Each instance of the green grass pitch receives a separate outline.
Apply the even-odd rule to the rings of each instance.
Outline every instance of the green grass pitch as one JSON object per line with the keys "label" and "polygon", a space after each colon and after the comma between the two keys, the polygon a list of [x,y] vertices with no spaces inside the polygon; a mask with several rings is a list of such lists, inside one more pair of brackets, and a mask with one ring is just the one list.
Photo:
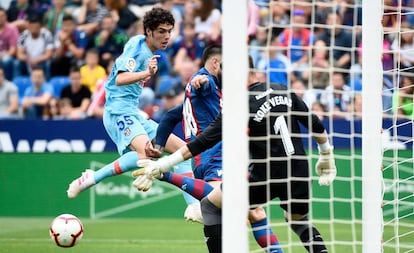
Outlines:
{"label": "green grass pitch", "polygon": [[[53,243],[49,236],[49,225],[53,218],[17,218],[1,217],[0,222],[0,253],[20,253],[24,252],[37,253],[57,253],[61,252],[70,253],[131,253],[143,252],[154,253],[176,252],[185,253],[203,253],[208,252],[204,242],[202,225],[198,224],[187,223],[182,219],[133,219],[129,218],[90,220],[92,219],[82,218],[85,232],[79,244],[72,248],[60,248]],[[362,252],[360,243],[355,242],[361,240],[361,227],[358,223],[353,225],[334,222],[334,233],[329,233],[332,224],[316,224],[327,242],[329,252]],[[297,238],[282,221],[278,221],[273,228],[282,244],[285,253],[306,253]],[[250,234],[250,252],[263,252],[256,244]],[[396,252],[395,249],[385,248],[383,252]],[[289,238],[293,241],[291,245],[285,245]],[[414,248],[411,239],[406,238],[407,242]],[[356,235],[351,233],[352,228],[356,231]],[[391,230],[386,229],[385,233],[392,233]]]}

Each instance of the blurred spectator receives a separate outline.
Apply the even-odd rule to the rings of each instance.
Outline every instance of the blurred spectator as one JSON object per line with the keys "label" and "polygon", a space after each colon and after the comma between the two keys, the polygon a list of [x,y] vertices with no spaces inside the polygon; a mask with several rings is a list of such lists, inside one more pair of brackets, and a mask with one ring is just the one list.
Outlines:
{"label": "blurred spectator", "polygon": [[311,111],[315,114],[316,114],[319,119],[323,121],[326,117],[326,110],[324,105],[318,101],[315,101],[311,106]]}
{"label": "blurred spectator", "polygon": [[24,117],[28,119],[41,119],[43,115],[43,111],[51,98],[53,93],[53,87],[45,81],[45,74],[43,69],[39,67],[34,67],[31,71],[31,77],[32,85],[25,90],[22,100],[22,106]]}
{"label": "blurred spectator", "polygon": [[312,58],[310,61],[310,65],[307,70],[302,73],[302,79],[307,80],[310,85],[309,88],[322,90],[325,89],[329,82],[329,69],[331,65],[329,59],[328,48],[323,40],[317,40],[313,47],[312,54]]}
{"label": "blurred spectator", "polygon": [[158,83],[156,92],[156,96],[161,99],[162,102],[160,108],[152,114],[152,118],[156,121],[159,122],[166,112],[174,107],[183,103],[184,99],[184,87],[182,78],[171,76],[165,76],[160,78]]}
{"label": "blurred spectator", "polygon": [[114,63],[114,59],[111,59],[106,68],[107,75],[106,77],[99,80],[98,80],[97,84],[97,88],[96,92],[92,95],[91,103],[88,108],[87,112],[87,116],[90,117],[103,118],[104,107],[105,101],[105,83],[108,78],[111,71]]}
{"label": "blurred spectator", "polygon": [[88,39],[88,45],[93,46],[93,39],[98,31],[99,29],[99,25],[106,14],[108,14],[108,9],[103,5],[99,3],[99,0],[82,0],[82,5],[74,15],[77,21],[77,30],[84,31]]}
{"label": "blurred spectator", "polygon": [[64,107],[63,112],[61,105],[60,108],[61,113],[65,118],[72,119],[81,119],[86,117],[86,113],[91,101],[91,92],[86,85],[81,84],[81,73],[78,67],[75,66],[71,68],[69,76],[71,84],[67,86],[62,89],[60,97],[60,101],[66,98],[69,100],[69,103],[63,103]]}
{"label": "blurred spectator", "polygon": [[354,97],[352,101],[352,102],[348,108],[349,114],[348,119],[356,119],[361,120],[362,118],[362,95],[361,93],[357,93]]}
{"label": "blurred spectator", "polygon": [[393,0],[384,0],[383,3],[383,11],[382,24],[384,31],[384,32],[388,32],[398,30],[400,25],[400,21],[405,21],[405,15],[403,15],[399,14],[398,9],[398,2]]}
{"label": "blurred spectator", "polygon": [[214,0],[194,0],[194,14],[195,30],[198,35],[198,38],[205,41],[208,44],[221,44],[221,13],[219,9],[215,5]]}
{"label": "blurred spectator", "polygon": [[8,9],[10,5],[13,0],[2,0],[0,3],[0,8]]}
{"label": "blurred spectator", "polygon": [[351,65],[351,51],[353,46],[352,39],[352,34],[345,31],[342,27],[342,20],[341,16],[334,12],[328,14],[327,21],[328,28],[327,28],[320,34],[318,38],[324,41],[328,47],[330,47],[332,51],[331,52],[334,62],[333,63],[334,67],[345,69],[349,69]]}
{"label": "blurred spectator", "polygon": [[16,27],[7,22],[7,14],[4,8],[0,8],[0,64],[3,68],[5,73],[6,80],[11,80],[14,78],[13,73],[13,60],[16,54],[17,49],[17,45],[19,33]]}
{"label": "blurred spectator", "polygon": [[12,1],[7,11],[7,13],[8,21],[15,26],[16,26],[19,31],[20,32],[24,31],[27,27],[27,21],[28,17],[32,16],[36,16],[40,15],[32,5],[31,6],[30,0],[14,0],[16,1]]}
{"label": "blurred spectator", "polygon": [[104,0],[105,5],[108,10],[111,13],[104,16],[101,22],[101,31],[102,29],[102,24],[104,21],[105,17],[111,16],[113,20],[112,19],[113,24],[112,25],[116,28],[120,29],[126,32],[126,34],[132,35],[131,34],[136,31],[131,30],[134,29],[134,24],[137,20],[138,22],[138,17],[132,12],[128,6],[128,4],[127,0]]}
{"label": "blurred spectator", "polygon": [[271,42],[271,46],[274,46],[269,48],[269,58],[265,57],[261,59],[256,68],[264,72],[258,72],[258,76],[261,82],[265,82],[276,83],[281,84],[287,86],[290,80],[291,74],[291,66],[290,59],[284,54],[280,48],[276,48],[278,38],[274,37]]}
{"label": "blurred spectator", "polygon": [[273,1],[272,1],[269,8],[270,10],[270,15],[266,15],[266,17],[262,22],[263,26],[271,26],[272,28],[272,36],[279,36],[279,35],[290,23],[290,17],[288,14],[289,9],[290,11],[290,7],[288,3],[287,3],[283,0],[275,0]]}
{"label": "blurred spectator", "polygon": [[[313,2],[315,1],[309,0],[296,0],[294,1],[289,1],[292,5],[292,10],[297,10],[302,11],[305,18],[305,24],[310,24],[314,21],[312,20],[313,8]],[[291,14],[292,16],[292,13]]]}
{"label": "blurred spectator", "polygon": [[52,35],[49,30],[43,27],[42,20],[38,16],[33,16],[28,18],[28,28],[20,35],[18,43],[17,51],[17,55],[15,63],[14,72],[14,76],[25,76],[30,74],[31,69],[35,67],[39,67],[43,68],[46,78],[49,79],[50,75],[50,62],[53,55],[53,50],[54,44]]}
{"label": "blurred spectator", "polygon": [[130,8],[139,19],[142,19],[147,11],[151,9],[155,4],[159,3],[160,0],[129,0]]}
{"label": "blurred spectator", "polygon": [[256,30],[260,22],[259,8],[255,3],[253,0],[249,0],[248,3],[248,14],[247,18],[248,20],[248,24],[247,29],[249,38],[253,38],[255,36],[256,32]]}
{"label": "blurred spectator", "polygon": [[[409,68],[414,65],[414,33],[413,28],[408,22],[402,22],[401,25],[401,33],[393,42],[391,48],[395,52],[395,56],[394,56],[397,61],[398,66],[400,69]],[[410,70],[408,71],[414,72],[414,70]]]}
{"label": "blurred spectator", "polygon": [[97,50],[93,49],[89,49],[86,54],[85,60],[86,62],[87,63],[80,68],[81,79],[81,83],[87,87],[91,91],[89,92],[94,93],[96,90],[97,81],[101,79],[106,77],[106,72],[104,68],[100,65],[99,64],[99,55]]}
{"label": "blurred spectator", "polygon": [[343,18],[343,25],[354,27],[355,26],[361,26],[362,24],[362,6],[359,4],[354,0],[340,0],[339,3],[338,8],[338,12]]}
{"label": "blurred spectator", "polygon": [[112,15],[113,14],[108,14],[102,19],[101,23],[100,32],[96,35],[95,40],[95,47],[98,51],[100,56],[100,64],[106,67],[107,62],[118,57],[122,52],[124,46],[128,39],[127,34],[121,29],[116,27],[116,23]]}
{"label": "blurred spectator", "polygon": [[406,75],[402,75],[398,90],[394,91],[392,99],[393,104],[392,107],[393,112],[399,117],[413,118],[414,106],[414,99],[413,101],[414,93],[414,78]]}
{"label": "blurred spectator", "polygon": [[251,56],[253,60],[253,64],[254,66],[258,66],[259,61],[264,57],[265,50],[267,46],[268,37],[269,33],[267,28],[263,27],[259,27],[256,29],[256,33],[255,35],[249,43],[249,53]]}
{"label": "blurred spectator", "polygon": [[312,33],[309,29],[304,27],[306,23],[305,15],[304,11],[299,9],[293,11],[292,25],[291,28],[286,28],[279,36],[277,45],[282,47],[286,50],[286,54],[290,59],[292,66],[292,70],[296,72],[297,77],[301,78],[303,70],[307,67],[308,61],[308,50],[310,45],[313,45],[314,41],[314,37]]}
{"label": "blurred spectator", "polygon": [[352,92],[350,87],[346,85],[344,74],[339,72],[334,72],[332,76],[332,84],[328,85],[324,91],[321,96],[320,101],[325,107],[328,112],[335,118],[346,118],[347,116],[348,108],[352,100]]}
{"label": "blurred spectator", "polygon": [[55,119],[61,119],[59,107],[59,99],[55,97],[52,97],[49,101],[45,108],[43,112],[43,119],[47,120],[50,119],[50,120]]}
{"label": "blurred spectator", "polygon": [[67,0],[52,0],[52,4],[49,10],[45,13],[44,18],[44,23],[46,28],[54,35],[59,31],[62,25],[63,16],[67,13],[65,7]]}
{"label": "blurred spectator", "polygon": [[192,76],[199,68],[199,66],[194,63],[194,62],[187,58],[188,59],[184,59],[183,62],[180,63],[180,68],[177,69],[176,72],[181,79],[185,82],[188,82]]}
{"label": "blurred spectator", "polygon": [[183,30],[181,35],[176,39],[168,51],[171,51],[171,58],[173,62],[174,67],[177,71],[180,67],[180,63],[186,58],[190,58],[196,66],[201,66],[202,53],[205,47],[205,42],[197,38],[195,31],[195,26],[194,22],[188,21],[183,22]]}
{"label": "blurred spectator", "polygon": [[18,117],[18,111],[19,107],[18,102],[18,90],[17,86],[13,83],[7,80],[5,77],[4,69],[0,66],[0,119],[9,118],[14,118]]}
{"label": "blurred spectator", "polygon": [[85,50],[87,46],[87,41],[85,33],[76,29],[75,19],[70,15],[64,15],[62,22],[62,29],[56,34],[55,39],[55,48],[56,50],[54,59],[52,60],[51,69],[51,76],[68,76],[70,67],[73,65],[81,66],[83,63],[83,58]]}
{"label": "blurred spectator", "polygon": [[312,89],[308,89],[303,80],[299,79],[297,79],[291,82],[291,87],[290,87],[306,104],[309,108],[317,99],[316,98],[316,94]]}

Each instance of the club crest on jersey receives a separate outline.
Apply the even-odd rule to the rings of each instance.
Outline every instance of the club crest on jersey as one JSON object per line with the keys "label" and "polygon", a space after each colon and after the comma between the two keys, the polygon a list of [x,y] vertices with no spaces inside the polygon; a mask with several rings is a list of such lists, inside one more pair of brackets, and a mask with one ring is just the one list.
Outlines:
{"label": "club crest on jersey", "polygon": [[131,131],[129,127],[125,129],[124,134],[125,136],[129,136],[131,133]]}
{"label": "club crest on jersey", "polygon": [[125,66],[128,71],[130,72],[134,71],[136,64],[136,62],[134,58],[129,58],[126,63],[126,66]]}

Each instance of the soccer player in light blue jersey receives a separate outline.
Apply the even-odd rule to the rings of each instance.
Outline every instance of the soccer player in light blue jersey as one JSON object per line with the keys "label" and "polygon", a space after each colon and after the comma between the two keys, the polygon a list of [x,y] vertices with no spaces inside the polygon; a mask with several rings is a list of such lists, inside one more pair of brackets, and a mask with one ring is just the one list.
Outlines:
{"label": "soccer player in light blue jersey", "polygon": [[[174,18],[170,12],[161,8],[154,8],[145,14],[143,21],[144,29],[144,35],[138,35],[131,38],[124,47],[123,53],[117,58],[108,79],[105,84],[106,100],[103,121],[106,131],[117,146],[117,150],[121,156],[113,162],[96,171],[87,170],[70,184],[67,192],[69,198],[75,198],[78,194],[106,178],[136,169],[138,160],[146,158],[145,147],[155,136],[157,128],[157,123],[142,116],[138,110],[139,97],[146,82],[158,72],[158,55],[154,55],[155,50],[166,50],[174,25]],[[189,195],[184,195],[188,206],[184,215],[187,220],[202,222],[202,218],[198,201]],[[166,144],[165,151],[175,151],[185,143],[175,135],[171,135]],[[177,167],[175,171],[181,174],[192,175],[191,163],[187,162]]]}

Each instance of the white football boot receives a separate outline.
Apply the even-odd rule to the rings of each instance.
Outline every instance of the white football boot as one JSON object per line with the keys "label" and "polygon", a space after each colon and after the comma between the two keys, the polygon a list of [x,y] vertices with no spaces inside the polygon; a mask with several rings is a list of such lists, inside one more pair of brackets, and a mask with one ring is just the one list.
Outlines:
{"label": "white football boot", "polygon": [[195,203],[189,204],[186,209],[184,215],[184,217],[186,221],[195,222],[202,224],[203,224],[203,219],[200,204],[201,203],[197,202]]}
{"label": "white football boot", "polygon": [[94,185],[95,185],[94,176],[94,171],[89,169],[88,169],[83,172],[82,173],[81,177],[80,177],[76,179],[71,182],[67,191],[68,198],[73,198],[77,197],[79,193],[85,190]]}

